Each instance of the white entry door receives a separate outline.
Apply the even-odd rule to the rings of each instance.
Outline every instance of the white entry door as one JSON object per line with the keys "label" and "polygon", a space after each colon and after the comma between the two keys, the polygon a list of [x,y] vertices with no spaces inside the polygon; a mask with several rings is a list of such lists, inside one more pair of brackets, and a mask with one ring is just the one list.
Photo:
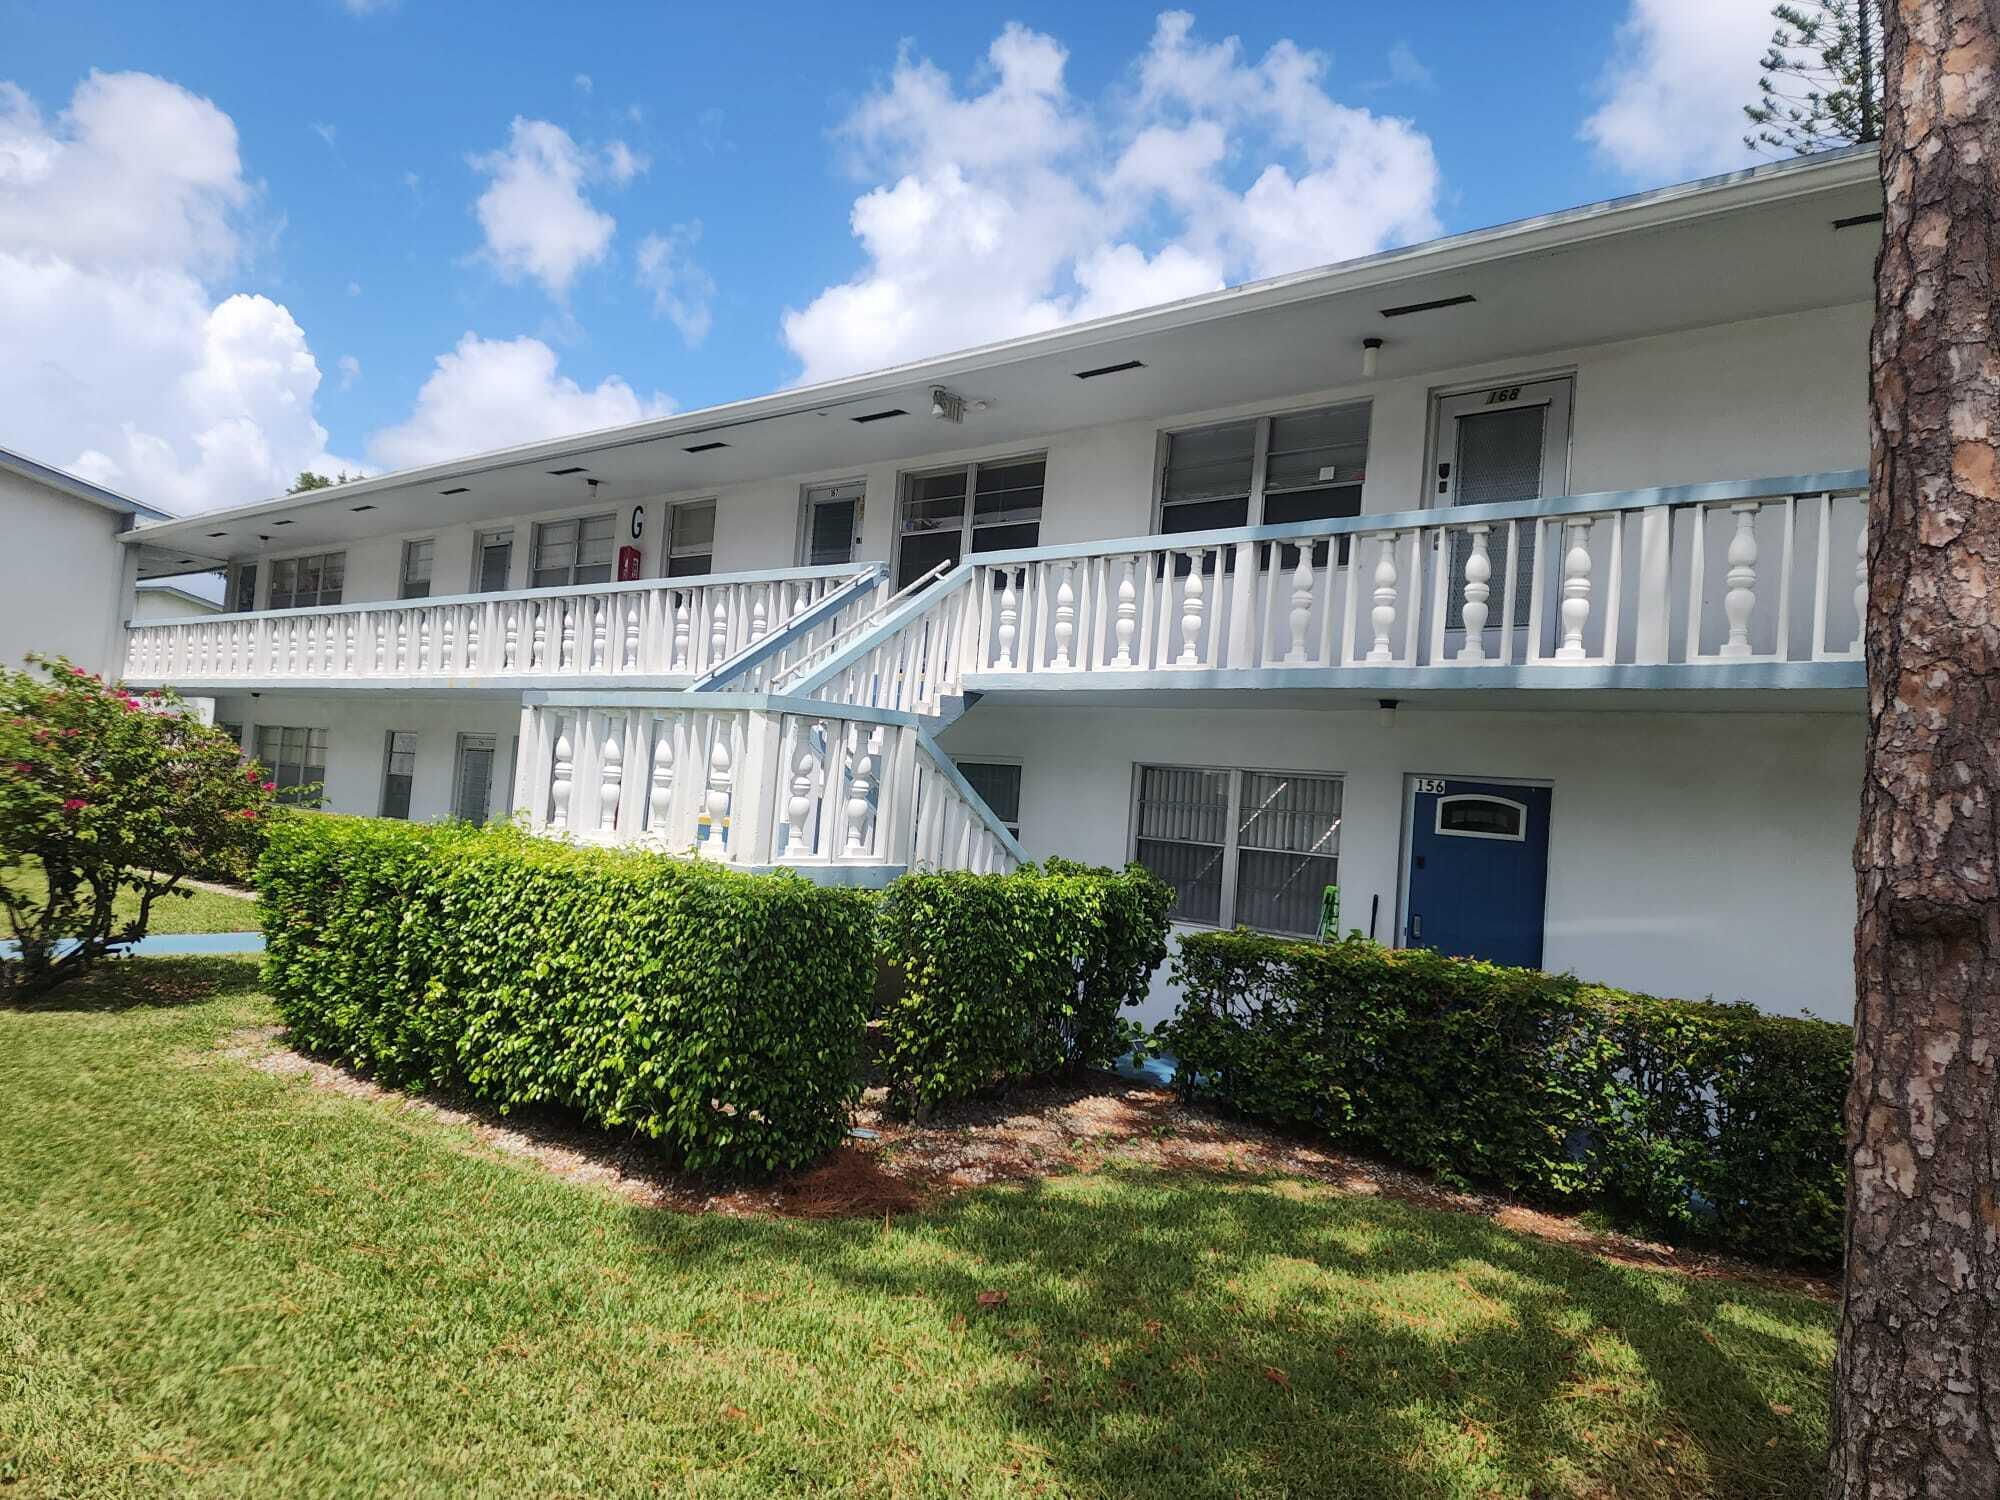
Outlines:
{"label": "white entry door", "polygon": [[[1572,379],[1566,377],[1510,383],[1442,397],[1437,402],[1430,507],[1487,504],[1568,494]],[[1517,627],[1526,625],[1534,563],[1533,528],[1523,526],[1518,535],[1514,620]],[[1464,568],[1471,541],[1462,532],[1453,538],[1453,583],[1447,602],[1447,627],[1462,630]],[[1505,565],[1499,534],[1493,541],[1495,574]],[[1500,600],[1493,600],[1491,626],[1499,625]],[[1493,588],[1498,594],[1502,580],[1495,578]]]}

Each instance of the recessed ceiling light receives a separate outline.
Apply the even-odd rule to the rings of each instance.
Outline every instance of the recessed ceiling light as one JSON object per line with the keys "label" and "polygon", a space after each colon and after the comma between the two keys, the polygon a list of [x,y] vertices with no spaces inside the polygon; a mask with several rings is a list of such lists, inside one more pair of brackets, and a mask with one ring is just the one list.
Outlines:
{"label": "recessed ceiling light", "polygon": [[1465,294],[1456,296],[1384,308],[1379,311],[1383,317],[1395,317],[1473,303],[1477,300],[1473,295]]}
{"label": "recessed ceiling light", "polygon": [[571,466],[547,472],[553,477],[563,477],[586,472],[586,466]]}
{"label": "recessed ceiling light", "polygon": [[1074,373],[1077,379],[1086,380],[1145,367],[1143,361],[1132,359],[1126,361]]}
{"label": "recessed ceiling light", "polygon": [[274,527],[281,526],[286,526],[294,523],[290,518],[277,520],[272,523]]}
{"label": "recessed ceiling light", "polygon": [[721,441],[711,441],[686,447],[684,451],[690,454],[696,454],[728,447],[728,443]]}
{"label": "recessed ceiling light", "polygon": [[356,513],[371,511],[377,507],[372,503],[368,503],[351,507],[351,510]]}
{"label": "recessed ceiling light", "polygon": [[870,423],[900,416],[907,415],[907,410],[899,408],[893,408],[877,412],[856,416],[849,419],[858,424]]}
{"label": "recessed ceiling light", "polygon": [[455,495],[469,492],[469,487],[457,487],[443,490],[440,494],[447,495]]}
{"label": "recessed ceiling light", "polygon": [[1882,212],[1876,212],[1835,219],[1832,223],[1832,228],[1836,231],[1884,221]]}

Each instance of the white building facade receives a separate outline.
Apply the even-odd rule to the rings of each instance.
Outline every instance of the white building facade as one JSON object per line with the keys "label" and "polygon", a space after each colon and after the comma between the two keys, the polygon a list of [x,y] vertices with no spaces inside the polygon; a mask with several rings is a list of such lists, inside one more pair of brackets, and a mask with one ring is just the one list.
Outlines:
{"label": "white building facade", "polygon": [[1851,847],[1864,727],[1859,635],[1870,270],[1881,207],[1870,156],[1841,152],[1495,229],[873,375],[135,530],[140,572],[226,568],[229,614],[131,628],[125,676],[205,695],[285,786],[318,783],[336,810],[421,818],[521,814],[539,829],[871,884],[915,865],[1003,868],[1023,856],[1145,863],[1176,885],[1178,921],[1312,934],[1329,925],[1650,990],[1846,1019],[1851,1010]]}

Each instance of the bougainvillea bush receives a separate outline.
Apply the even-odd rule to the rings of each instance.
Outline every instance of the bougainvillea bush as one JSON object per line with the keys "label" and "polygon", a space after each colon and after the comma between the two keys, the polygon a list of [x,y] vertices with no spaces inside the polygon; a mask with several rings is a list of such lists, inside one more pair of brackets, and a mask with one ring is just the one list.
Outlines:
{"label": "bougainvillea bush", "polygon": [[252,859],[272,805],[272,787],[259,767],[243,761],[233,740],[189,715],[172,693],[135,694],[59,659],[30,658],[34,671],[0,670],[0,900],[14,948],[0,963],[0,988],[19,998],[43,993],[145,935],[156,902],[192,894],[183,883],[192,871],[229,858]]}

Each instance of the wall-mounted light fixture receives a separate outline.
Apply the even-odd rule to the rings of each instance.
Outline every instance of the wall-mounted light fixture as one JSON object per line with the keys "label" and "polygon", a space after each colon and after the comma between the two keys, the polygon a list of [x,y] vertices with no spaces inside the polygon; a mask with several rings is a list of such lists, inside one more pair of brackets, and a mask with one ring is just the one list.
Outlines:
{"label": "wall-mounted light fixture", "polygon": [[962,421],[964,409],[964,398],[944,387],[934,387],[931,396],[931,415],[935,419],[957,423]]}
{"label": "wall-mounted light fixture", "polygon": [[1373,378],[1377,374],[1379,352],[1385,342],[1382,338],[1372,336],[1363,339],[1362,344],[1361,373],[1364,378]]}

